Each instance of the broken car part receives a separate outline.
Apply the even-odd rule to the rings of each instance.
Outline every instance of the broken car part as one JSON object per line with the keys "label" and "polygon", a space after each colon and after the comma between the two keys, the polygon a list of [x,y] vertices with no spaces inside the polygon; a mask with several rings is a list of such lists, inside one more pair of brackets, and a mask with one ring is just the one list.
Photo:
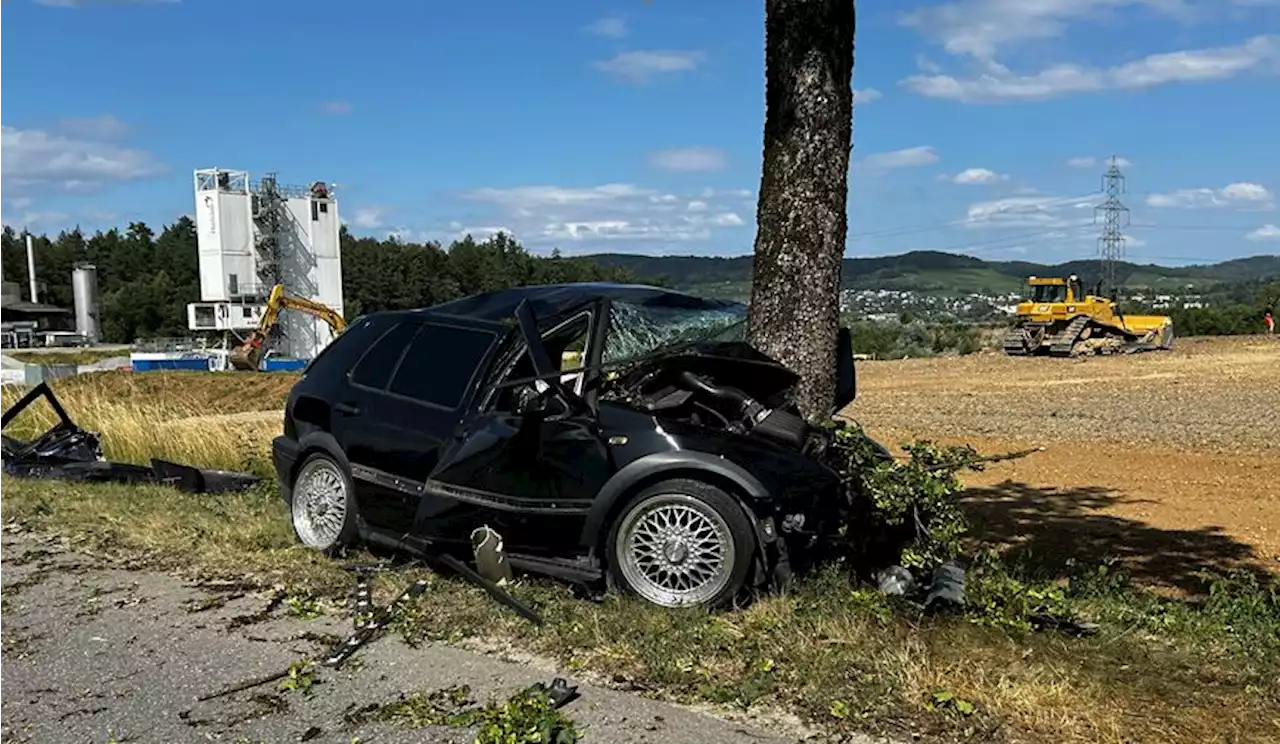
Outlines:
{"label": "broken car part", "polygon": [[493,598],[536,625],[541,625],[545,622],[541,616],[496,584],[482,576],[461,561],[449,554],[436,550],[430,542],[422,538],[406,534],[397,536],[378,530],[369,530],[365,533],[367,539],[373,544],[394,550],[406,552],[420,559],[429,567],[438,572],[442,567],[459,574],[463,578],[485,590]]}
{"label": "broken car part", "polygon": [[485,578],[496,583],[504,580],[509,581],[513,578],[510,565],[506,558],[501,536],[491,528],[486,525],[472,531],[471,537],[477,572]]}
{"label": "broken car part", "polygon": [[[372,313],[357,321],[322,352],[290,392],[282,435],[273,441],[273,460],[297,536],[307,546],[328,552],[361,539],[403,548],[408,534],[434,554],[466,554],[474,531],[486,526],[501,534],[509,567],[596,587],[609,583],[661,606],[727,606],[744,588],[785,581],[792,562],[847,523],[847,496],[842,480],[823,458],[832,434],[804,421],[792,399],[798,375],[745,342],[746,306],[652,287],[614,284],[569,284],[525,287],[476,295],[426,309]],[[856,380],[849,332],[840,329],[837,410],[855,398]]]}
{"label": "broken car part", "polygon": [[3,472],[15,476],[91,482],[145,483],[165,484],[192,493],[217,493],[243,491],[260,481],[259,477],[246,473],[203,469],[153,458],[149,467],[103,460],[100,438],[97,434],[82,429],[73,422],[48,384],[42,382],[32,388],[3,413],[1,428],[6,427],[22,412],[39,398],[44,397],[60,421],[52,428],[29,442],[3,435]]}

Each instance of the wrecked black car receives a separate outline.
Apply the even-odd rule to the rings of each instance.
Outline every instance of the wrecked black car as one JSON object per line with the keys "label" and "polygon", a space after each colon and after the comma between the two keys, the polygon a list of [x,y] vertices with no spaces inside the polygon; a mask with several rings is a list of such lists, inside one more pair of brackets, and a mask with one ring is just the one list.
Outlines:
{"label": "wrecked black car", "polygon": [[[469,551],[472,532],[487,527],[501,535],[512,567],[588,584],[604,581],[662,606],[723,605],[747,586],[773,584],[789,577],[793,556],[839,526],[844,497],[839,476],[821,460],[830,435],[804,422],[789,398],[798,376],[744,342],[746,306],[647,286],[611,284],[569,284],[527,287],[472,296],[425,309],[371,313],[358,320],[312,361],[288,397],[283,434],[273,441],[273,458],[295,531],[302,544],[330,552],[361,539],[376,545],[440,553]],[[840,330],[838,407],[854,399],[855,379],[848,332]]]}

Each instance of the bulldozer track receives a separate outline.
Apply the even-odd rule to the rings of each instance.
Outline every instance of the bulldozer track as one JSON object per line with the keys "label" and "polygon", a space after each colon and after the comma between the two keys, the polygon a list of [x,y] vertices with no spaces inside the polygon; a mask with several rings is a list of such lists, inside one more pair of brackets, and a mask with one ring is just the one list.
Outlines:
{"label": "bulldozer track", "polygon": [[1075,343],[1079,338],[1081,334],[1090,321],[1089,317],[1081,315],[1073,319],[1052,341],[1049,350],[1051,356],[1060,357],[1067,357],[1071,355]]}
{"label": "bulldozer track", "polygon": [[1023,332],[1021,328],[1015,328],[1006,334],[1003,340],[1003,349],[1006,354],[1013,356],[1024,356],[1028,355]]}

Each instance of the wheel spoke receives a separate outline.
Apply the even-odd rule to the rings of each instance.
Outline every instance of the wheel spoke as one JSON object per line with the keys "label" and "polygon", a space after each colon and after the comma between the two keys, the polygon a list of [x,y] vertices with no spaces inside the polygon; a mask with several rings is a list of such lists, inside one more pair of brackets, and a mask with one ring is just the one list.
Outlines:
{"label": "wheel spoke", "polygon": [[732,542],[727,523],[714,509],[697,499],[681,494],[669,494],[654,497],[640,505],[624,519],[624,533],[619,541],[619,565],[629,584],[642,596],[658,604],[673,606],[702,603],[717,595],[729,581],[733,566],[732,556],[729,552]]}

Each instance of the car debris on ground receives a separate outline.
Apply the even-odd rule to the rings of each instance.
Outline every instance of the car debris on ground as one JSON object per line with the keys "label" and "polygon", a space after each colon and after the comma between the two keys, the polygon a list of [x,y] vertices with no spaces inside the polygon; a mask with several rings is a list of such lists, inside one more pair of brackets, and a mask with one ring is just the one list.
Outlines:
{"label": "car debris on ground", "polygon": [[242,472],[204,469],[152,457],[149,466],[110,461],[104,459],[99,435],[76,426],[46,381],[33,387],[8,409],[4,411],[1,428],[6,427],[39,398],[45,398],[60,421],[35,439],[26,442],[3,434],[3,472],[17,477],[54,479],[85,482],[152,483],[169,485],[190,493],[222,493],[244,491],[261,481],[259,476]]}

